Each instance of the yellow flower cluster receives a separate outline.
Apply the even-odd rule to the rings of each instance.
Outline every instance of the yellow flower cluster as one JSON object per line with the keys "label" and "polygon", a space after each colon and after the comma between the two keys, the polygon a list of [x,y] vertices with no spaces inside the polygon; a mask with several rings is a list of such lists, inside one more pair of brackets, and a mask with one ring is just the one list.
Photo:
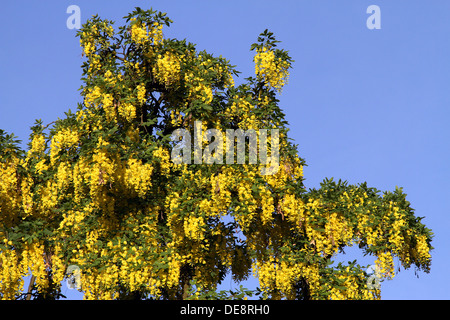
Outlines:
{"label": "yellow flower cluster", "polygon": [[[246,130],[252,129],[257,130],[261,127],[261,122],[255,117],[254,110],[255,106],[246,98],[241,96],[235,95],[232,100],[232,103],[224,110],[223,115],[230,114],[234,114],[242,120],[239,123],[239,128]],[[257,131],[258,135],[259,137],[259,131]]]}
{"label": "yellow flower cluster", "polygon": [[140,104],[143,104],[146,100],[146,92],[145,85],[142,83],[138,85],[136,89],[137,91],[137,98]]}
{"label": "yellow flower cluster", "polygon": [[211,86],[206,83],[204,79],[198,76],[196,76],[191,72],[185,74],[184,79],[186,83],[191,83],[192,85],[189,91],[187,100],[190,101],[197,99],[207,104],[211,103],[213,96],[212,90]]}
{"label": "yellow flower cluster", "polygon": [[40,161],[36,164],[36,170],[38,174],[42,174],[44,171],[48,170],[48,165],[46,164],[46,160],[44,159]]}
{"label": "yellow flower cluster", "polygon": [[[23,277],[25,273],[19,261],[19,258],[16,254],[16,250],[0,250],[0,299],[9,300],[15,299],[18,293],[22,292],[23,282]],[[8,240],[6,238],[2,241],[7,244]]]}
{"label": "yellow flower cluster", "polygon": [[395,248],[400,248],[402,247],[405,240],[403,236],[402,231],[403,227],[406,226],[406,223],[404,215],[402,211],[400,211],[399,207],[395,206],[393,207],[391,206],[391,216],[393,217],[394,221],[394,222],[389,224],[391,225],[389,237],[389,242],[394,245]]}
{"label": "yellow flower cluster", "polygon": [[429,252],[430,249],[429,246],[426,241],[426,236],[422,235],[420,235],[415,238],[417,238],[417,242],[416,246],[417,254],[419,258],[420,261],[425,264],[426,263],[430,260],[431,256]]}
{"label": "yellow flower cluster", "polygon": [[[0,251],[0,299],[10,300],[17,298],[19,294],[23,292],[24,277],[31,273],[35,278],[35,284],[40,291],[48,288],[49,284],[48,272],[50,267],[52,272],[54,283],[57,287],[61,285],[61,281],[64,275],[64,266],[61,260],[54,256],[50,255],[44,251],[44,245],[38,242],[34,242],[30,244],[24,243],[20,254],[15,250],[8,250]],[[7,245],[12,245],[12,242],[4,238],[3,243]]]}
{"label": "yellow flower cluster", "polygon": [[0,204],[1,212],[0,221],[4,223],[9,226],[13,218],[20,208],[20,196],[18,188],[18,182],[16,170],[17,164],[17,160],[10,162],[0,162]]}
{"label": "yellow flower cluster", "polygon": [[295,263],[275,258],[272,258],[266,261],[257,261],[253,266],[254,274],[259,280],[260,287],[263,291],[272,293],[272,299],[279,299],[285,298],[290,299],[295,299],[295,290],[294,285],[300,278],[304,278],[310,285],[312,295],[319,286],[320,277],[318,267],[314,265],[303,263]]}
{"label": "yellow flower cluster", "polygon": [[132,120],[136,118],[136,106],[131,103],[127,103],[125,102],[119,105],[119,115],[123,117],[127,122],[131,122]]}
{"label": "yellow flower cluster", "polygon": [[77,145],[79,141],[80,135],[76,130],[69,128],[64,128],[59,131],[52,137],[50,149],[50,161],[52,165],[54,165],[59,152],[64,149],[73,147]]}
{"label": "yellow flower cluster", "polygon": [[100,87],[96,86],[92,89],[93,88],[88,88],[85,97],[85,105],[88,106],[96,106],[96,102],[102,95],[102,91]]}
{"label": "yellow flower cluster", "polygon": [[[357,226],[358,235],[364,235],[367,246],[378,246],[383,243],[389,243],[389,251],[382,252],[378,259],[380,265],[384,266],[385,272],[394,277],[394,272],[392,259],[392,255],[399,256],[401,264],[405,267],[409,267],[412,258],[424,265],[429,264],[431,257],[429,253],[430,247],[426,242],[426,235],[416,235],[411,229],[406,229],[408,224],[405,211],[400,209],[396,203],[391,201],[386,204],[386,213],[380,223],[375,223],[376,216],[371,214],[371,210],[378,210],[377,206],[365,210],[365,214],[359,214]],[[421,250],[412,250],[409,246],[413,237],[420,237],[423,241],[421,246]],[[358,208],[365,203],[363,198],[358,198],[361,200],[354,203],[348,200],[348,209]],[[350,195],[346,194],[347,200],[355,195]],[[368,200],[366,204],[370,206],[372,201]]]}
{"label": "yellow flower cluster", "polygon": [[43,152],[45,148],[46,145],[44,136],[41,134],[39,134],[34,136],[31,145],[31,149],[27,152],[30,154],[36,153],[39,154]]}
{"label": "yellow flower cluster", "polygon": [[235,86],[235,82],[232,74],[228,69],[224,68],[220,65],[217,68],[216,66],[216,70],[219,75],[224,75],[225,81],[224,80],[225,86],[226,88],[233,87]]}
{"label": "yellow flower cluster", "polygon": [[170,123],[174,126],[180,125],[182,122],[183,117],[180,111],[178,110],[172,110],[170,113]]}
{"label": "yellow flower cluster", "polygon": [[275,211],[273,198],[271,193],[269,189],[263,186],[260,186],[260,190],[259,194],[261,198],[261,220],[263,225],[269,224],[272,220],[272,215]]}
{"label": "yellow flower cluster", "polygon": [[356,274],[351,271],[348,266],[347,269],[338,273],[335,277],[341,281],[340,287],[344,288],[346,289],[341,289],[333,286],[327,285],[329,292],[329,298],[332,300],[372,300],[380,297],[378,295],[379,289],[367,290],[362,290],[361,286],[357,283],[363,283],[367,282],[363,273]]}
{"label": "yellow flower cluster", "polygon": [[[304,226],[308,237],[313,245],[315,250],[325,256],[336,254],[341,244],[347,244],[353,237],[353,233],[351,227],[342,216],[335,212],[332,213],[328,211],[323,212],[320,208],[322,207],[322,202],[318,199],[313,200],[309,198],[309,202],[306,205],[306,211],[304,214],[302,226]],[[325,215],[326,220],[325,225],[317,224],[316,219]]]}
{"label": "yellow flower cluster", "polygon": [[[141,44],[145,43],[148,39],[147,29],[145,23],[141,23],[135,22],[131,27],[131,37],[133,41],[139,44]],[[133,18],[132,21],[136,20],[137,19]]]}
{"label": "yellow flower cluster", "polygon": [[156,79],[167,87],[176,84],[180,81],[181,68],[179,60],[175,54],[168,52],[163,55],[159,55],[156,63],[153,69],[153,73]]}
{"label": "yellow flower cluster", "polygon": [[174,165],[170,159],[170,155],[168,151],[164,148],[160,147],[154,151],[153,154],[156,157],[160,160],[160,169],[162,174],[167,174],[170,172],[170,168]]}
{"label": "yellow flower cluster", "polygon": [[[101,105],[109,122],[113,120],[118,121],[117,116],[122,117],[126,122],[130,122],[136,118],[136,106],[127,100],[125,100],[115,103],[113,94],[106,92],[98,86],[93,87],[95,88],[87,88],[85,95],[85,106],[89,108],[91,107],[96,108]],[[146,99],[146,92],[145,85],[142,83],[136,87],[136,97],[141,105]],[[113,78],[115,82],[123,80],[123,76],[119,75],[117,77]],[[78,116],[79,120],[84,112],[81,112]]]}
{"label": "yellow flower cluster", "polygon": [[98,42],[98,38],[100,35],[100,31],[104,31],[108,36],[112,37],[114,30],[112,26],[105,24],[101,26],[96,25],[92,25],[90,29],[82,32],[80,36],[80,45],[83,49],[83,53],[89,58],[96,49],[96,46]]}
{"label": "yellow flower cluster", "polygon": [[225,215],[230,205],[231,201],[231,194],[230,190],[227,186],[229,185],[229,178],[227,174],[222,172],[215,176],[211,176],[210,180],[210,184],[212,188],[211,193],[211,198],[213,205],[209,208],[211,211],[211,215],[216,216]]}
{"label": "yellow flower cluster", "polygon": [[[94,231],[88,234],[86,247],[79,246],[78,256],[73,261],[81,265],[86,262],[88,253],[101,256],[105,261],[102,270],[98,272],[93,272],[88,269],[82,269],[81,276],[82,289],[85,291],[84,299],[116,299],[120,297],[117,286],[119,282],[123,284],[130,291],[140,290],[145,287],[153,295],[159,294],[158,287],[161,286],[161,281],[157,278],[161,278],[160,274],[155,273],[150,264],[146,264],[143,259],[148,260],[149,251],[142,246],[138,246],[125,240],[118,239],[108,242],[106,247],[99,249],[96,244],[100,235],[98,231]],[[139,233],[140,229],[135,231]]]}
{"label": "yellow flower cluster", "polygon": [[84,49],[84,54],[87,56],[91,55],[95,50],[95,43],[92,41],[84,41],[80,40],[80,44]]}
{"label": "yellow flower cluster", "polygon": [[94,53],[89,56],[87,73],[87,77],[90,79],[93,79],[101,70],[102,66],[101,59],[100,55]]}
{"label": "yellow flower cluster", "polygon": [[202,56],[204,55],[199,55],[195,61],[201,66],[196,71],[203,73],[203,78],[207,78],[209,72],[215,72],[217,79],[221,79],[224,83],[225,88],[233,87],[235,84],[231,71],[228,67],[221,64],[213,63],[212,59]]}
{"label": "yellow flower cluster", "polygon": [[136,159],[130,158],[127,162],[127,167],[125,173],[125,180],[129,188],[138,194],[139,197],[144,197],[151,185],[151,176],[153,171],[153,167],[149,164],[142,164],[142,162]]}
{"label": "yellow flower cluster", "polygon": [[148,29],[145,22],[136,22],[136,18],[132,18],[133,24],[131,27],[131,37],[133,41],[139,44],[144,44],[152,39],[155,45],[159,43],[163,40],[163,36],[162,31],[163,26],[157,22],[153,22]]}
{"label": "yellow flower cluster", "polygon": [[52,272],[53,282],[59,285],[60,285],[63,280],[64,279],[67,265],[65,263],[65,259],[61,248],[61,244],[57,241],[54,247],[53,254],[49,256],[51,267]]}
{"label": "yellow flower cluster", "polygon": [[102,106],[105,112],[106,117],[110,122],[113,118],[114,120],[115,112],[115,111],[113,107],[114,99],[112,95],[107,93],[101,96],[101,100]]}
{"label": "yellow flower cluster", "polygon": [[163,40],[163,33],[162,31],[163,25],[156,22],[153,22],[152,28],[151,29],[149,33],[151,38],[153,39],[153,42],[155,45],[161,43]]}
{"label": "yellow flower cluster", "polygon": [[37,204],[36,205],[36,211],[41,215],[47,215],[51,213],[52,209],[54,209],[56,206],[58,202],[58,192],[57,185],[48,180],[43,186],[40,190],[41,196],[41,201]]}
{"label": "yellow flower cluster", "polygon": [[44,259],[44,246],[39,243],[33,243],[28,245],[22,254],[22,259],[21,263],[24,268],[30,268],[31,273],[36,277],[35,282],[38,288],[47,288],[48,286],[47,268]]}
{"label": "yellow flower cluster", "polygon": [[169,288],[170,288],[179,284],[180,278],[180,273],[182,257],[178,254],[176,253],[171,256],[170,255],[168,266],[169,266],[169,270],[167,276],[163,280]]}
{"label": "yellow flower cluster", "polygon": [[204,237],[202,230],[204,226],[204,222],[202,217],[189,216],[189,218],[184,220],[184,231],[187,238],[193,240],[200,241],[205,238]]}
{"label": "yellow flower cluster", "polygon": [[271,87],[275,87],[279,92],[285,84],[289,75],[288,68],[290,67],[290,63],[279,58],[276,58],[273,51],[265,47],[261,48],[263,49],[258,49],[256,54],[254,58],[255,64],[255,72],[257,76],[265,81]]}
{"label": "yellow flower cluster", "polygon": [[108,86],[113,86],[117,83],[117,79],[111,71],[112,70],[107,70],[104,75],[104,80]]}
{"label": "yellow flower cluster", "polygon": [[233,97],[232,104],[226,109],[225,113],[229,113],[239,115],[247,115],[251,112],[254,107],[250,102],[242,97],[236,95],[234,96]]}
{"label": "yellow flower cluster", "polygon": [[95,36],[98,35],[98,29],[96,25],[95,24],[92,28],[90,33],[86,32],[86,31],[81,34],[80,39],[80,45],[83,49],[86,56],[90,56],[95,50]]}
{"label": "yellow flower cluster", "polygon": [[[236,171],[229,167],[224,167],[222,172],[215,176],[206,178],[199,172],[192,172],[190,166],[182,165],[180,169],[183,179],[187,185],[195,185],[196,187],[188,188],[182,198],[175,192],[170,194],[167,201],[168,217],[168,225],[172,231],[173,237],[172,247],[180,254],[180,264],[188,263],[196,266],[196,277],[199,285],[210,286],[218,281],[218,275],[210,272],[211,268],[215,268],[215,260],[233,268],[233,276],[244,278],[250,263],[246,268],[242,253],[230,251],[224,224],[212,225],[207,224],[208,217],[219,217],[226,214],[230,205],[230,188],[236,180]],[[206,196],[211,198],[193,196],[189,192],[201,186],[210,190]],[[185,214],[185,205],[192,201],[195,208],[195,214]],[[211,242],[205,235],[209,234],[218,240]]]}
{"label": "yellow flower cluster", "polygon": [[235,218],[244,232],[249,228],[254,217],[257,213],[258,204],[251,190],[252,183],[248,180],[240,181],[239,183],[239,178],[242,178],[242,174],[237,174],[236,178],[232,181],[236,183],[236,187],[238,192],[238,197],[240,205],[236,206],[235,209],[236,214]]}
{"label": "yellow flower cluster", "polygon": [[395,275],[393,258],[391,252],[387,251],[388,252],[381,252],[377,254],[378,258],[375,260],[375,264],[379,267],[380,273],[385,277],[393,278]]}
{"label": "yellow flower cluster", "polygon": [[302,224],[305,220],[305,216],[304,214],[305,210],[305,206],[302,200],[297,198],[294,194],[290,193],[286,193],[283,198],[280,205],[280,209],[286,219],[291,222],[293,230],[301,231]]}
{"label": "yellow flower cluster", "polygon": [[[137,239],[143,239],[138,243],[121,239],[119,235],[110,239],[104,246],[99,246],[99,242],[106,234],[120,232],[121,228],[113,215],[98,220],[98,225],[94,230],[87,232],[84,243],[80,243],[75,246],[70,264],[80,265],[82,290],[85,292],[84,299],[119,299],[118,284],[130,291],[141,290],[153,295],[160,294],[159,287],[166,284],[167,278],[170,273],[158,268],[154,268],[154,253],[159,250],[156,237],[155,237],[158,209],[150,206],[134,206],[130,203],[127,208],[129,212],[123,219],[135,227],[131,229]],[[66,215],[62,228],[68,232],[79,232],[77,225],[84,223],[83,217],[92,215],[92,208],[79,217],[73,213]],[[96,257],[103,261],[101,270],[95,270],[85,267]],[[144,217],[137,220],[136,216],[142,216],[144,213]],[[72,218],[77,219],[71,223]]]}

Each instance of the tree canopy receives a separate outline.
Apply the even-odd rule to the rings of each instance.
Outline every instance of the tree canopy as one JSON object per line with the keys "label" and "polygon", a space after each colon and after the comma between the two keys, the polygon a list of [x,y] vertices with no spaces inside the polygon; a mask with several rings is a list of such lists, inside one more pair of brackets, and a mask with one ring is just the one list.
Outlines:
{"label": "tree canopy", "polygon": [[[197,299],[241,298],[252,291],[228,294],[216,290],[228,273],[237,283],[252,275],[259,279],[258,294],[267,299],[380,299],[380,290],[367,285],[367,267],[354,262],[333,264],[333,258],[347,246],[359,246],[363,253],[375,256],[382,278],[395,276],[394,257],[406,268],[412,266],[429,273],[432,233],[415,214],[401,188],[382,192],[364,183],[353,185],[341,180],[325,179],[318,188],[306,190],[303,181],[303,167],[307,164],[298,154],[297,146],[288,137],[288,123],[280,106],[279,94],[287,81],[293,61],[286,50],[278,48],[279,41],[266,29],[249,48],[254,52],[255,74],[235,83],[240,72],[226,59],[198,49],[185,40],[163,38],[163,29],[173,23],[164,13],[137,8],[125,18],[126,24],[115,29],[114,22],[94,16],[85,23],[78,33],[83,54],[81,94],[83,98],[75,113],[68,110],[65,117],[45,126],[39,119],[32,128],[27,151],[22,150],[14,136],[0,130],[0,239],[0,297],[4,299],[32,298],[56,299],[61,297],[61,283],[74,265],[79,269],[79,283],[86,299]],[[214,149],[214,163],[174,162],[171,156],[175,143],[172,133],[179,128],[195,136],[198,120],[204,133],[209,127],[225,134],[229,130],[256,130],[258,143],[267,138],[267,151],[280,157],[274,165],[260,160],[254,163],[247,154],[243,163],[224,161],[225,155]],[[32,281],[28,291],[23,291],[24,277],[31,274]],[[203,150],[213,141],[204,136],[198,143]],[[196,159],[196,149],[191,147],[191,159]],[[245,142],[250,149],[250,137],[245,137]],[[263,137],[261,132],[272,133]]]}

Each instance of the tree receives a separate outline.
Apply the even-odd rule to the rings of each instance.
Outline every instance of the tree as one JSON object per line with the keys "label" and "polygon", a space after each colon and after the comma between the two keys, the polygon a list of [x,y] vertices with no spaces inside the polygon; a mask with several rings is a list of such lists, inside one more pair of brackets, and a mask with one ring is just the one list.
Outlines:
{"label": "tree", "polygon": [[[84,57],[81,93],[83,100],[75,113],[68,111],[65,117],[45,126],[39,119],[33,127],[27,151],[20,150],[14,136],[0,131],[0,234],[0,295],[3,299],[26,298],[56,299],[61,297],[60,287],[68,268],[80,270],[80,283],[86,299],[157,299],[240,298],[253,292],[243,289],[239,292],[217,292],[217,286],[229,272],[237,283],[253,274],[258,278],[262,297],[273,299],[371,299],[380,297],[379,288],[368,288],[366,267],[353,262],[333,266],[332,259],[347,246],[358,245],[365,254],[374,255],[382,278],[395,275],[393,257],[397,257],[405,269],[414,266],[429,273],[432,233],[415,214],[401,189],[382,193],[364,183],[352,185],[340,180],[325,179],[319,188],[307,190],[303,183],[303,167],[305,163],[288,137],[288,123],[279,105],[278,95],[286,81],[293,61],[286,50],[279,49],[272,33],[266,29],[251,48],[255,53],[255,76],[246,78],[240,86],[233,83],[238,71],[226,59],[201,51],[185,40],[163,38],[162,28],[172,22],[164,13],[137,8],[125,18],[126,25],[114,30],[113,22],[94,16],[86,22],[78,33]],[[218,146],[211,150],[212,163],[205,163],[197,149],[186,149],[190,144],[173,139],[172,133],[178,130],[194,135],[208,127],[224,133],[228,130],[255,130],[259,144],[267,140],[266,151],[277,157],[273,163],[252,159],[249,154],[240,159],[232,137],[233,164],[228,162]],[[195,161],[171,161],[175,145],[183,146],[183,155]],[[195,142],[202,149],[222,139],[216,134],[213,142],[211,137]],[[23,277],[31,273],[33,277],[27,292],[23,292]],[[252,147],[252,136],[243,136],[247,149]]]}

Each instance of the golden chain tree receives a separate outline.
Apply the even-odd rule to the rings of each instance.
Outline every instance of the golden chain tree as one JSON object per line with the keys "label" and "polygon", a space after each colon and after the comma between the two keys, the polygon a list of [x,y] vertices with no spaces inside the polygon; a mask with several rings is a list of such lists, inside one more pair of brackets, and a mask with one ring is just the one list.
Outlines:
{"label": "golden chain tree", "polygon": [[[76,113],[68,112],[48,129],[39,120],[32,129],[28,151],[21,151],[12,135],[0,132],[0,295],[3,299],[32,298],[55,299],[61,297],[60,288],[69,266],[79,267],[81,289],[86,299],[103,299],[152,298],[157,299],[242,298],[242,293],[230,296],[216,290],[228,272],[236,282],[252,275],[258,278],[262,297],[273,299],[372,299],[381,297],[379,288],[368,288],[366,267],[353,263],[333,265],[332,260],[345,246],[358,245],[365,254],[374,255],[382,277],[393,277],[395,256],[406,269],[412,265],[429,272],[432,232],[421,223],[400,189],[383,193],[364,184],[354,185],[326,179],[318,189],[306,190],[303,184],[303,160],[287,136],[288,128],[277,95],[287,80],[292,61],[287,52],[277,48],[273,35],[266,30],[251,48],[255,53],[255,76],[236,86],[233,79],[238,73],[227,60],[196,49],[190,42],[163,38],[162,28],[173,22],[163,13],[137,8],[126,19],[127,24],[115,30],[112,22],[93,16],[78,33],[85,58],[83,69],[82,103]],[[178,128],[194,134],[195,121],[201,121],[202,128],[226,129],[279,129],[279,165],[273,174],[262,174],[260,169],[267,164],[233,163],[174,163],[170,156],[174,143],[170,135]],[[23,291],[24,277],[31,274],[32,280],[27,293]]]}

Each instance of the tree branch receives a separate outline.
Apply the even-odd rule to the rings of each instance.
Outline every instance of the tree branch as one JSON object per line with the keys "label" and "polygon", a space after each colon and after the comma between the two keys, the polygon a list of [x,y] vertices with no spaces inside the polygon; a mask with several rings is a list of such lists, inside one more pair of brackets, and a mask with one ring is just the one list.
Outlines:
{"label": "tree branch", "polygon": [[27,296],[26,300],[31,300],[31,295],[32,297],[31,291],[34,285],[36,277],[33,274],[32,277],[31,277],[27,292]]}

